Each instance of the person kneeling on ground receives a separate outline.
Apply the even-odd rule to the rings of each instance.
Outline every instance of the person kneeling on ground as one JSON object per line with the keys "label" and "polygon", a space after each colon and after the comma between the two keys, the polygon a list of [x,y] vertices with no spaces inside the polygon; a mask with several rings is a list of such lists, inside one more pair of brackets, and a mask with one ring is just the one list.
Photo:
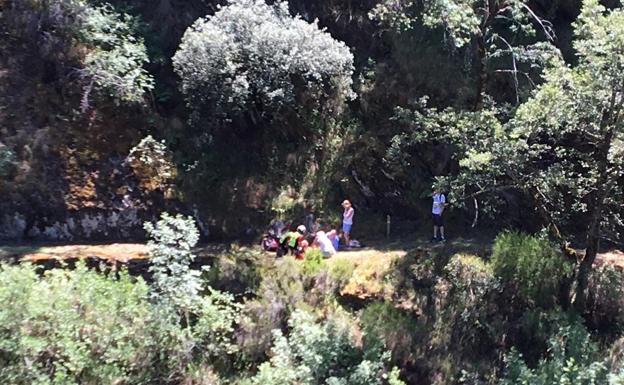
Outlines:
{"label": "person kneeling on ground", "polygon": [[332,243],[333,246],[336,251],[339,249],[339,237],[336,230],[334,228],[327,233],[327,236]]}
{"label": "person kneeling on ground", "polygon": [[297,231],[290,231],[282,235],[280,239],[279,246],[277,252],[277,257],[280,257],[290,252],[295,255],[296,259],[303,259],[305,249],[308,245],[308,243],[305,239],[306,227],[302,225],[297,227]]}
{"label": "person kneeling on ground", "polygon": [[331,240],[329,239],[327,234],[323,231],[318,231],[314,240],[312,244],[319,246],[320,250],[324,257],[328,258],[336,254],[336,250],[333,245]]}

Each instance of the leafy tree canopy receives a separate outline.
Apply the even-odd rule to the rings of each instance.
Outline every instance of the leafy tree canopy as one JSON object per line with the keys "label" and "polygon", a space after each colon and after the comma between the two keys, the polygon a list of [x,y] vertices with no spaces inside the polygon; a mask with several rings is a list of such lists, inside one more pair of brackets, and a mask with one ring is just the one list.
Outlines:
{"label": "leafy tree canopy", "polygon": [[154,79],[143,67],[149,60],[143,40],[137,34],[137,19],[125,13],[120,13],[110,4],[103,2],[97,4],[84,0],[29,0],[25,1],[10,2],[0,16],[7,25],[11,34],[30,48],[34,45],[42,57],[53,60],[59,68],[58,77],[66,76],[67,72],[80,75],[71,77],[78,79],[77,85],[83,87],[82,110],[88,109],[91,95],[108,98],[117,104],[143,102],[147,92],[154,88]]}
{"label": "leafy tree canopy", "polygon": [[580,232],[588,250],[579,269],[577,299],[581,300],[587,277],[597,251],[599,239],[605,235],[602,230],[610,230],[616,237],[622,228],[621,210],[622,188],[624,180],[624,156],[622,143],[624,132],[621,110],[624,94],[624,83],[620,75],[624,64],[624,10],[618,9],[608,12],[595,0],[586,0],[575,27],[576,35],[575,47],[578,54],[578,65],[571,68],[557,55],[551,55],[544,74],[545,82],[536,89],[532,97],[515,111],[495,104],[474,112],[447,110],[439,112],[434,109],[400,110],[399,116],[414,125],[414,132],[397,136],[389,153],[389,159],[398,159],[402,143],[430,138],[449,141],[458,147],[459,175],[445,179],[455,196],[455,202],[468,198],[493,196],[505,190],[519,189],[531,197],[544,223],[550,227],[558,238],[564,239]]}
{"label": "leafy tree canopy", "polygon": [[185,33],[179,48],[173,59],[175,71],[181,77],[181,88],[191,108],[196,110],[208,107],[210,111],[225,116],[245,110],[252,110],[261,114],[299,106],[310,106],[323,109],[329,113],[337,112],[343,102],[354,97],[352,89],[353,56],[345,44],[332,38],[330,34],[320,29],[316,23],[308,23],[297,16],[291,18],[286,1],[268,5],[262,0],[232,0],[213,15],[198,19]]}
{"label": "leafy tree canopy", "polygon": [[414,27],[418,22],[429,28],[439,28],[443,30],[445,38],[452,50],[463,48],[472,50],[475,59],[474,64],[477,76],[475,109],[482,108],[488,85],[493,72],[511,76],[515,92],[515,102],[520,103],[523,86],[532,86],[534,74],[531,68],[537,64],[543,64],[544,57],[552,50],[551,46],[537,39],[543,35],[547,41],[554,41],[554,31],[550,22],[536,14],[529,5],[528,0],[422,0],[418,1],[400,0],[386,0],[379,3],[370,13],[370,17],[391,30],[403,31]]}

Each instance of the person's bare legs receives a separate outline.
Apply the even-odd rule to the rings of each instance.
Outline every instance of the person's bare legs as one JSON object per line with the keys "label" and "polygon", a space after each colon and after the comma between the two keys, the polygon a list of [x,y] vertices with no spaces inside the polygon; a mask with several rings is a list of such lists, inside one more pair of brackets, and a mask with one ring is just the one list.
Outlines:
{"label": "person's bare legs", "polygon": [[438,231],[438,226],[434,225],[433,228],[433,238],[436,239],[437,239]]}
{"label": "person's bare legs", "polygon": [[440,235],[442,240],[446,239],[445,238],[444,230],[444,226],[441,226],[439,227],[440,231]]}
{"label": "person's bare legs", "polygon": [[350,237],[350,233],[348,232],[343,232],[343,236],[345,240],[345,247],[349,247]]}

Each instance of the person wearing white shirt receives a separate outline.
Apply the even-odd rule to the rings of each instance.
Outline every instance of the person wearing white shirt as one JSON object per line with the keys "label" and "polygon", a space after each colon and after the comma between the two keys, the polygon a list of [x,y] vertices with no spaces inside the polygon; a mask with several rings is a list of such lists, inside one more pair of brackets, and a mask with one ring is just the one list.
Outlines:
{"label": "person wearing white shirt", "polygon": [[[444,231],[444,223],[442,217],[446,203],[446,198],[444,194],[440,192],[438,188],[434,188],[432,199],[433,200],[432,207],[433,234],[432,242],[440,241],[441,242],[446,242]],[[438,230],[439,232],[440,238],[438,238]]]}
{"label": "person wearing white shirt", "polygon": [[313,244],[318,245],[324,257],[330,257],[336,254],[336,250],[332,242],[324,231],[317,231],[315,239]]}

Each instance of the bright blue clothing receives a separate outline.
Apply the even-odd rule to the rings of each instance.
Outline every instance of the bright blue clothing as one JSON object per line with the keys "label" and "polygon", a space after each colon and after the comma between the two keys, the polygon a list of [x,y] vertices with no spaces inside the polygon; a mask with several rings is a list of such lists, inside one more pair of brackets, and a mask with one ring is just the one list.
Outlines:
{"label": "bright blue clothing", "polygon": [[331,240],[335,250],[338,250],[339,248],[339,238],[336,236],[334,236]]}

